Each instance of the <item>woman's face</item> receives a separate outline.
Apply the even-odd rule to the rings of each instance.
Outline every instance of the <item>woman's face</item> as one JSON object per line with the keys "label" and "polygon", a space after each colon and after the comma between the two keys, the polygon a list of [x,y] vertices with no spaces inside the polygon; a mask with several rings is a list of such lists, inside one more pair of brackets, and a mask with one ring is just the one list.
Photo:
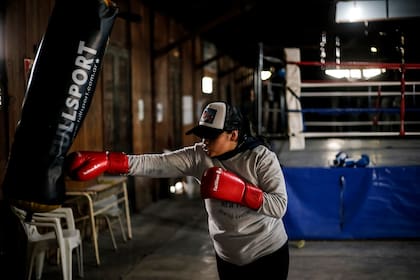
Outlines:
{"label": "woman's face", "polygon": [[213,139],[209,139],[203,138],[203,140],[202,140],[205,145],[205,150],[208,156],[213,157],[219,156],[236,148],[236,147],[238,143],[238,132],[239,131],[235,130],[229,132],[225,131],[220,134],[217,138]]}

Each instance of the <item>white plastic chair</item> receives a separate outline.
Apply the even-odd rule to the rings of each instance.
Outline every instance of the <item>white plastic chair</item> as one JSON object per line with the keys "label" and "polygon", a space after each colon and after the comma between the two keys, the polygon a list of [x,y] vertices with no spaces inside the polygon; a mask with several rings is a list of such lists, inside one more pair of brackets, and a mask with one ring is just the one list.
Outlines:
{"label": "white plastic chair", "polygon": [[[73,249],[76,249],[79,277],[84,277],[83,266],[83,252],[81,235],[79,230],[75,228],[73,213],[71,208],[61,207],[49,212],[41,213],[33,213],[31,217],[27,215],[26,211],[13,207],[13,211],[20,219],[23,225],[28,238],[27,265],[27,280],[31,279],[33,268],[35,264],[36,279],[41,279],[46,251],[50,249],[57,249],[60,258],[62,274],[64,280],[72,280],[72,257]],[[42,228],[46,229],[44,231],[40,230]]]}
{"label": "white plastic chair", "polygon": [[127,240],[126,234],[125,232],[123,223],[121,218],[123,213],[117,203],[118,197],[117,195],[112,195],[99,201],[95,201],[93,205],[95,212],[109,205],[113,204],[111,207],[97,215],[98,218],[102,216],[105,220],[109,230],[111,237],[114,250],[117,251],[118,248],[112,228],[113,220],[117,219],[119,223],[123,240],[125,243]]}

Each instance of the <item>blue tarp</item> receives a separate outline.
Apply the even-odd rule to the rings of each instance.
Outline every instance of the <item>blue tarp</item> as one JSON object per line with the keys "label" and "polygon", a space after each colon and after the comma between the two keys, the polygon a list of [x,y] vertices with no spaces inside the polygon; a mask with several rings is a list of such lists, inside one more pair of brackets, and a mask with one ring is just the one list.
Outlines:
{"label": "blue tarp", "polygon": [[285,175],[288,197],[288,208],[284,220],[287,231],[291,240],[302,239],[375,239],[420,238],[420,166],[395,167],[340,168],[334,168],[282,167]]}

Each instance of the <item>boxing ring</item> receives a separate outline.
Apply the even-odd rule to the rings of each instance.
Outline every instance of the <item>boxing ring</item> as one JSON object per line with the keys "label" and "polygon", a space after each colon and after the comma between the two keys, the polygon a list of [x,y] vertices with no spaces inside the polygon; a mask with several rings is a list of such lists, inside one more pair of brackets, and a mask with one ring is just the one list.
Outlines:
{"label": "boxing ring", "polygon": [[[297,56],[285,68],[294,74],[286,74],[286,108],[288,120],[287,140],[272,138],[271,142],[282,166],[285,176],[289,200],[287,213],[284,218],[287,231],[291,240],[306,239],[411,239],[420,237],[420,139],[420,102],[418,90],[420,83],[412,78],[419,78],[420,64],[354,63],[341,63],[339,67],[360,68],[377,67],[393,73],[392,79],[367,81],[353,80],[326,81],[322,80],[300,81],[300,67],[317,67],[321,69],[328,67],[338,67],[335,63],[301,62]],[[357,160],[363,154],[369,157],[369,164],[364,167],[335,167],[332,160],[341,150]],[[409,80],[405,80],[411,70],[413,74]]]}
{"label": "boxing ring", "polygon": [[[340,98],[365,97],[368,106],[363,108],[359,107],[335,108],[304,108],[300,111],[306,115],[319,115],[317,116],[333,115],[333,121],[304,121],[304,126],[308,132],[304,132],[305,137],[331,137],[354,136],[358,137],[369,136],[396,136],[413,135],[420,136],[420,119],[415,117],[420,113],[420,108],[406,107],[406,98],[411,96],[415,104],[417,96],[420,92],[416,92],[416,87],[420,87],[420,81],[416,82],[406,82],[400,92],[393,90],[397,87],[401,86],[400,82],[386,81],[376,82],[361,82],[307,83],[302,84],[302,89],[311,89],[315,88],[322,89],[340,88],[344,87],[352,91],[303,91],[300,98],[311,98],[336,97]],[[358,121],[337,121],[337,116],[345,115],[354,114],[352,115],[365,114]],[[325,131],[325,127],[340,128],[342,131]],[[397,98],[400,98],[400,108],[394,106]],[[410,91],[406,93],[406,87],[410,87]],[[342,128],[357,128],[358,132],[351,129]],[[364,91],[359,90],[359,88],[368,89]],[[399,130],[394,130],[396,126]],[[324,131],[320,131],[320,129],[324,128]],[[385,103],[385,107],[381,106]],[[311,128],[318,128],[318,130]]]}

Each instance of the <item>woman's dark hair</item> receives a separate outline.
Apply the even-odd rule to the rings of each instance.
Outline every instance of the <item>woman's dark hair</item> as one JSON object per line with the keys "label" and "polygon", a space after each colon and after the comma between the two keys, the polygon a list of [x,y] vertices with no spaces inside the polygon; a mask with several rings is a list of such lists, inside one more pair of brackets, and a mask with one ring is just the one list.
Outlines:
{"label": "woman's dark hair", "polygon": [[253,124],[246,115],[242,114],[242,125],[240,130],[239,131],[239,141],[240,143],[247,140],[249,138],[253,138],[265,146],[271,149],[271,144],[269,140],[265,137],[261,135],[258,135],[258,134],[255,129]]}

